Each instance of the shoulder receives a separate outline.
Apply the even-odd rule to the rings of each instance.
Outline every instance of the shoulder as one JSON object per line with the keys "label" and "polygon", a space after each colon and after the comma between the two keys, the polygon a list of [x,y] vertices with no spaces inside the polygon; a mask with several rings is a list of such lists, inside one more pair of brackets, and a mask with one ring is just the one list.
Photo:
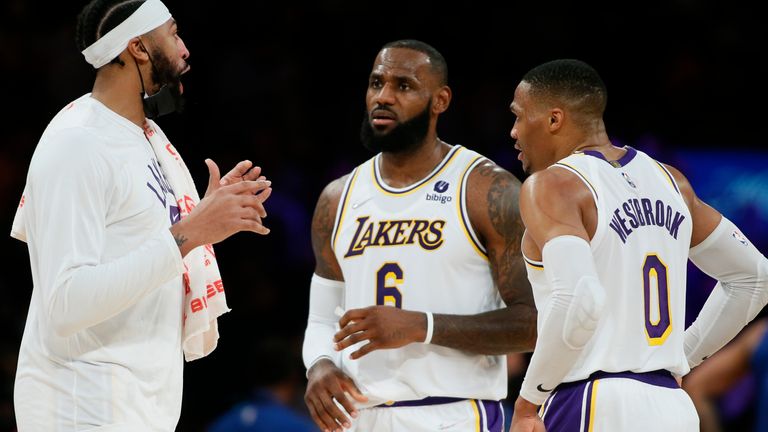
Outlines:
{"label": "shoulder", "polygon": [[46,132],[36,147],[30,166],[30,173],[37,172],[48,177],[55,177],[61,175],[77,175],[78,173],[103,171],[108,169],[108,158],[104,151],[105,147],[103,140],[86,127],[72,126]]}
{"label": "shoulder", "polygon": [[332,205],[335,213],[335,207],[340,201],[346,184],[352,173],[350,173],[334,180],[327,184],[322,191],[318,200],[318,208],[322,202],[327,205]]}
{"label": "shoulder", "polygon": [[689,181],[686,177],[681,171],[674,167],[670,165],[663,163],[659,162],[672,176],[679,189],[681,194],[690,208],[695,199],[695,193],[692,186]]}
{"label": "shoulder", "polygon": [[526,179],[521,188],[520,197],[521,214],[529,227],[526,215],[533,211],[546,214],[568,213],[581,210],[594,205],[594,199],[592,193],[582,179],[576,174],[568,170],[550,167],[533,174]]}

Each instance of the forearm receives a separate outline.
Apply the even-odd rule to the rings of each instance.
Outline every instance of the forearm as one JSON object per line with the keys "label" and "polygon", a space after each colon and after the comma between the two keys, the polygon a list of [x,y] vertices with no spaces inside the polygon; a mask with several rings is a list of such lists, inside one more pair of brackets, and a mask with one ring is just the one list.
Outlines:
{"label": "forearm", "polygon": [[107,320],[125,310],[150,293],[170,280],[182,274],[184,270],[183,262],[175,242],[168,230],[164,230],[148,240],[140,247],[122,257],[107,263],[92,265],[82,265],[63,272],[57,277],[52,278],[55,286],[49,299],[49,316],[57,334],[65,337]]}
{"label": "forearm", "polygon": [[302,350],[303,361],[307,371],[322,358],[326,358],[338,365],[339,361],[339,354],[334,348],[334,336],[337,330],[337,324],[338,318],[335,314],[335,309],[341,305],[344,287],[344,282],[324,278],[314,274],[311,281],[310,290],[310,301],[308,319]]}
{"label": "forearm", "polygon": [[527,352],[532,350],[536,339],[536,308],[530,305],[520,304],[514,304],[504,308],[475,315],[453,315],[435,314],[433,335],[431,343],[472,353],[490,355],[499,355],[511,352]]}

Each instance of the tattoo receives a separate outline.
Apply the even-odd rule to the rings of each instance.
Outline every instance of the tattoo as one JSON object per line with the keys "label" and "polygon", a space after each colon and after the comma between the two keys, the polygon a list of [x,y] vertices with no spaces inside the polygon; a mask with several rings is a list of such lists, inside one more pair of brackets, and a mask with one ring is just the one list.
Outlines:
{"label": "tattoo", "polygon": [[329,184],[321,194],[315,209],[311,228],[312,245],[316,261],[315,273],[322,277],[337,279],[341,278],[341,272],[331,247],[330,243],[335,221],[336,211],[342,190],[348,176],[345,176]]}
{"label": "tattoo", "polygon": [[477,214],[479,221],[478,227],[485,227],[484,237],[493,279],[506,305],[504,308],[472,316],[448,315],[434,315],[433,343],[474,353],[489,354],[501,354],[513,351],[528,351],[532,349],[536,338],[536,311],[521,252],[521,244],[524,228],[519,212],[519,197],[520,183],[513,175],[490,162],[478,166],[475,171],[479,187],[487,191],[486,195],[476,197],[478,204],[483,204],[488,211],[484,214]]}
{"label": "tattoo", "polygon": [[184,236],[180,234],[174,234],[173,237],[178,247],[181,249],[182,246],[188,239]]}

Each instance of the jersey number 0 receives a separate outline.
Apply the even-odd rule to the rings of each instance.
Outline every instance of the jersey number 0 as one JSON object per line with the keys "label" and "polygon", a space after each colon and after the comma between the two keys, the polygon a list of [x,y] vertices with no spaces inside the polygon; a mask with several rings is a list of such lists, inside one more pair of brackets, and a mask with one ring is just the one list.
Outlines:
{"label": "jersey number 0", "polygon": [[656,254],[647,254],[643,266],[643,289],[644,307],[645,327],[646,337],[649,345],[654,346],[663,345],[672,330],[668,276],[667,267]]}

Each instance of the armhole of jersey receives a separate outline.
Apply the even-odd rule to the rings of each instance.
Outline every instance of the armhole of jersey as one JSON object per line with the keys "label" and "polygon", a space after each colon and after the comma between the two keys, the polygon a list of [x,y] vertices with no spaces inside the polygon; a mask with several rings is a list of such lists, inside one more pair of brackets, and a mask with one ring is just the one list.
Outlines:
{"label": "armhole of jersey", "polygon": [[672,175],[663,164],[655,160],[652,161],[661,169],[663,175],[670,184],[674,190],[678,195],[682,195],[680,191],[676,181]]}
{"label": "armhole of jersey", "polygon": [[544,266],[542,261],[538,261],[532,260],[525,256],[525,254],[522,254],[523,259],[527,266],[534,270],[540,271],[544,270]]}
{"label": "armhole of jersey", "polygon": [[562,168],[567,170],[577,175],[577,176],[588,188],[592,194],[595,202],[595,206],[598,207],[598,196],[597,191],[585,175],[579,170],[571,165],[567,164],[563,162],[558,162],[551,166]]}
{"label": "armhole of jersey", "polygon": [[342,196],[338,206],[331,238],[331,248],[335,253],[336,246],[336,242],[339,228],[343,222],[343,220],[354,183],[360,167],[356,167],[353,171],[346,183],[342,192]]}
{"label": "armhole of jersey", "polygon": [[459,198],[457,202],[459,217],[463,230],[468,240],[479,255],[485,259],[488,259],[486,248],[482,244],[479,240],[471,224],[466,205],[466,191],[469,175],[474,168],[486,158],[478,155],[472,160],[464,171],[461,177],[458,189],[459,191]]}

